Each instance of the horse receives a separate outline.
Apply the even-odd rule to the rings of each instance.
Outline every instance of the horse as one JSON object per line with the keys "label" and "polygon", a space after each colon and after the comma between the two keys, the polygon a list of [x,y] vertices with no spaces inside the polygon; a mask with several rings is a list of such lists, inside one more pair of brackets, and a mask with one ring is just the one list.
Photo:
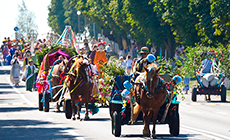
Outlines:
{"label": "horse", "polygon": [[138,103],[136,108],[134,108],[134,115],[132,116],[137,116],[133,118],[137,117],[140,111],[139,111],[140,109],[143,113],[144,126],[143,133],[144,136],[150,136],[150,132],[149,125],[152,119],[153,124],[152,137],[154,138],[156,137],[155,132],[155,127],[157,119],[158,112],[160,108],[165,102],[167,94],[167,93],[164,81],[162,81],[158,74],[159,70],[160,70],[155,63],[151,63],[153,64],[149,64],[147,68],[144,68],[145,72],[140,74],[137,78],[136,81],[141,81],[138,83],[136,83],[134,91],[135,91],[136,99],[138,95],[139,97],[139,103]]}
{"label": "horse", "polygon": [[50,68],[50,70],[51,72],[49,76],[51,77],[51,82],[52,92],[54,99],[53,97],[52,101],[56,101],[56,108],[59,113],[60,109],[60,106],[58,100],[60,96],[61,95],[56,95],[61,88],[64,81],[64,79],[63,74],[65,69],[68,62],[68,60],[66,59],[62,60],[61,59],[57,60],[55,65],[53,67],[52,72]]}
{"label": "horse", "polygon": [[[92,84],[92,80],[89,73],[89,68],[88,61],[85,59],[81,57],[80,57],[76,59],[70,70],[68,73],[68,76],[65,83],[70,93],[72,109],[72,119],[74,120],[76,119],[75,116],[76,110],[75,106],[80,104],[80,100],[81,102],[84,97],[85,102],[85,106],[86,110],[85,115],[85,119],[87,120],[89,119],[88,112],[88,105],[90,98],[90,97],[92,90],[91,91]],[[78,115],[77,119],[81,119],[80,118],[80,114],[78,109]]]}

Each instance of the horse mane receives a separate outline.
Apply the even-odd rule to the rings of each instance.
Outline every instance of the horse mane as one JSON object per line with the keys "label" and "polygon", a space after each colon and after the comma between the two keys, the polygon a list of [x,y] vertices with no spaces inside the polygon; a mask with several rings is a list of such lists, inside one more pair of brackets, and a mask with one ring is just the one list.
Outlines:
{"label": "horse mane", "polygon": [[156,63],[152,63],[148,65],[148,67],[149,71],[152,67],[156,69],[156,71],[158,67]]}
{"label": "horse mane", "polygon": [[78,58],[75,62],[75,70],[80,68],[83,62],[83,59],[82,58]]}

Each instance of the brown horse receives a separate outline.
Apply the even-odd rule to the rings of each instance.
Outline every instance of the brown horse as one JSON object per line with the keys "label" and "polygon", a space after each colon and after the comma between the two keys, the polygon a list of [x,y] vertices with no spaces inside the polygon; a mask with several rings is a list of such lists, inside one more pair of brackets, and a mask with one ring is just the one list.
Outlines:
{"label": "brown horse", "polygon": [[153,63],[148,65],[148,68],[145,68],[146,73],[143,73],[137,77],[137,81],[138,79],[140,80],[139,84],[136,85],[135,92],[137,96],[140,96],[140,100],[139,105],[136,106],[134,110],[134,116],[138,115],[139,114],[139,110],[142,110],[143,114],[144,123],[144,127],[143,132],[144,136],[150,136],[150,132],[149,125],[152,119],[153,124],[152,137],[156,137],[155,132],[155,126],[157,119],[157,115],[160,108],[165,102],[167,93],[164,82],[160,79],[158,73],[160,68],[158,68],[156,64]]}
{"label": "brown horse", "polygon": [[61,60],[57,62],[58,63],[54,65],[53,70],[50,76],[51,76],[51,80],[52,92],[54,98],[52,100],[56,101],[57,105],[56,103],[56,107],[57,111],[60,111],[60,106],[58,102],[58,100],[60,96],[61,95],[56,95],[61,88],[64,81],[63,77],[61,77],[63,72],[64,72],[65,69],[68,62],[68,60],[66,59],[62,60]]}
{"label": "brown horse", "polygon": [[[66,85],[70,93],[71,98],[72,110],[72,119],[75,120],[76,107],[75,106],[79,104],[79,103],[84,97],[85,101],[85,105],[86,109],[85,115],[85,119],[89,119],[88,112],[88,105],[91,93],[92,82],[90,78],[89,71],[89,67],[87,63],[83,63],[88,60],[83,59],[85,58],[79,57],[74,63],[70,70],[68,74],[69,75],[66,80]],[[78,110],[78,119],[80,119],[80,114]]]}

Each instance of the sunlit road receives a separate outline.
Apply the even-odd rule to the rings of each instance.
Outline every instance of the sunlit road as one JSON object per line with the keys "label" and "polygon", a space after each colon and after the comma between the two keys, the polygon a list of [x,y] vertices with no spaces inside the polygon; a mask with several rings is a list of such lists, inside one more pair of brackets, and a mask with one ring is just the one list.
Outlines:
{"label": "sunlit road", "polygon": [[[38,111],[37,107],[38,101],[38,94],[35,92],[31,92],[25,91],[25,83],[21,82],[19,87],[15,87],[10,84],[9,75],[10,66],[0,66],[0,139],[8,140],[11,139],[43,139],[64,139],[107,140],[116,139],[120,140],[127,139],[131,140],[144,139],[150,139],[142,136],[143,125],[123,126],[122,127],[121,137],[114,137],[111,132],[111,122],[108,108],[100,108],[99,113],[94,116],[90,115],[91,120],[87,121],[81,120],[67,120],[63,112],[58,113],[54,112],[55,105],[51,103],[51,108],[50,112]],[[177,137],[170,135],[168,125],[157,125],[156,128],[157,139],[188,139],[195,140],[193,139],[202,140],[219,139],[230,140],[230,102],[229,97],[225,103],[221,103],[219,97],[212,97],[212,102],[205,102],[203,96],[198,96],[197,103],[191,102],[191,94],[185,96],[185,101],[181,101],[179,109],[180,115],[180,135]],[[80,115],[82,119],[84,116],[84,108]],[[179,95],[179,100],[181,100]]]}

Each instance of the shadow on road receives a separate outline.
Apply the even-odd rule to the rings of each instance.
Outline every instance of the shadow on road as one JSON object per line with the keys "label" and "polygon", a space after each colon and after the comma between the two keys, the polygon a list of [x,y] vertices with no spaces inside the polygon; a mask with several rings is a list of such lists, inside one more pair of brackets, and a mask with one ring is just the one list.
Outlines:
{"label": "shadow on road", "polygon": [[[168,139],[173,140],[186,140],[191,139],[191,138],[196,136],[198,134],[181,134],[178,136],[173,136],[169,134],[156,134],[157,139],[165,139],[170,140]],[[143,138],[144,136],[141,134],[132,134],[128,135],[121,135],[122,138]],[[150,139],[150,137],[144,137],[147,139]]]}
{"label": "shadow on road", "polygon": [[3,112],[14,112],[25,111],[38,110],[38,108],[36,107],[5,107],[7,108],[0,107],[0,113]]}
{"label": "shadow on road", "polygon": [[8,139],[17,140],[21,139],[28,140],[36,139],[40,140],[49,139],[72,139],[76,138],[76,136],[72,136],[65,131],[67,131],[73,129],[71,128],[59,128],[61,127],[57,125],[59,124],[50,123],[52,122],[33,120],[26,120],[21,119],[17,120],[0,120],[0,129],[1,129],[0,133],[0,137],[4,139]]}
{"label": "shadow on road", "polygon": [[[16,94],[12,91],[0,91],[0,94]],[[0,88],[1,90],[1,86]]]}
{"label": "shadow on road", "polygon": [[0,75],[9,74],[10,74],[10,70],[0,70]]}
{"label": "shadow on road", "polygon": [[[13,87],[9,84],[4,83],[0,83],[0,90],[1,88],[4,89],[11,88]],[[15,88],[25,88],[25,86],[22,86],[18,85],[20,86],[15,86]]]}

